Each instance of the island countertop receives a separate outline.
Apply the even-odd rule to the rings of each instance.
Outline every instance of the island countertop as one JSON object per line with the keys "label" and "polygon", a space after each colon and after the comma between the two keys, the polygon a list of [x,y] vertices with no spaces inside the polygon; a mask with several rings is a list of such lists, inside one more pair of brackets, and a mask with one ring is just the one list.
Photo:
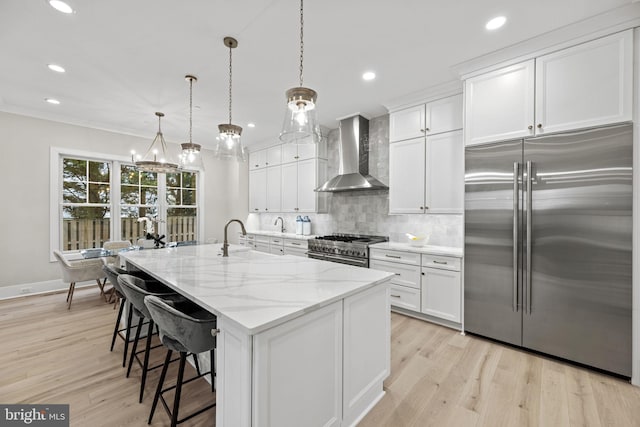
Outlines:
{"label": "island countertop", "polygon": [[385,272],[289,255],[279,256],[231,246],[229,257],[221,257],[220,244],[208,244],[151,250],[134,251],[120,254],[126,261],[157,278],[167,285],[218,316],[224,316],[242,328],[249,334],[253,335],[309,312],[388,280],[393,274]]}

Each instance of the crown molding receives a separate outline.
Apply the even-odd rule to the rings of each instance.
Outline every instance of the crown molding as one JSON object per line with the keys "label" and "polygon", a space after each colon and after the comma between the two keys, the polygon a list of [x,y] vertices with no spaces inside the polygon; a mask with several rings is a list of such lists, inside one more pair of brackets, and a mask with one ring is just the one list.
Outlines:
{"label": "crown molding", "polygon": [[392,99],[383,104],[389,112],[392,112],[422,103],[430,102],[435,100],[462,93],[463,87],[461,80],[453,80],[426,88],[397,98]]}
{"label": "crown molding", "polygon": [[640,2],[634,2],[559,28],[487,54],[462,62],[451,67],[452,72],[464,80],[470,77],[530,59],[588,41],[632,28],[640,26]]}

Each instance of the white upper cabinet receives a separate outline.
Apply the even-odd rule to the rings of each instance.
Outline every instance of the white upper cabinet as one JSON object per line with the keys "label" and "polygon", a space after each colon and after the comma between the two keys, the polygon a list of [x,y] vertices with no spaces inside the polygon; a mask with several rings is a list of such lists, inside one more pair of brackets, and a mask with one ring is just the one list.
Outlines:
{"label": "white upper cabinet", "polygon": [[266,169],[266,212],[281,212],[281,166],[271,166]]}
{"label": "white upper cabinet", "polygon": [[298,160],[298,145],[294,144],[283,144],[281,145],[282,149],[282,163],[284,163],[293,162]]}
{"label": "white upper cabinet", "polygon": [[281,185],[281,208],[283,212],[297,212],[298,204],[297,200],[298,194],[297,184],[298,176],[298,166],[296,162],[282,164]]}
{"label": "white upper cabinet", "polygon": [[633,29],[622,32],[564,49],[517,64],[470,78],[465,81],[465,143],[469,145],[538,135],[628,121],[632,120],[633,58]]}
{"label": "white upper cabinet", "polygon": [[281,164],[282,160],[282,145],[275,145],[277,146],[270,147],[266,149],[266,166],[276,166]]}
{"label": "white upper cabinet", "polygon": [[462,128],[462,94],[456,95],[408,108],[396,111],[390,114],[390,141],[393,142],[416,138],[460,129]]}
{"label": "white upper cabinet", "polygon": [[390,114],[390,141],[400,141],[424,136],[425,120],[425,108],[424,103],[416,106],[397,111]]}
{"label": "white upper cabinet", "polygon": [[390,160],[389,167],[389,214],[406,213],[424,213],[425,175],[425,137],[421,137],[390,144],[389,151]]}
{"label": "white upper cabinet", "polygon": [[266,198],[267,182],[267,169],[263,168],[250,171],[249,174],[250,183],[249,188],[249,212],[265,212],[267,204]]}
{"label": "white upper cabinet", "polygon": [[462,129],[463,124],[462,109],[462,103],[463,99],[462,94],[453,96],[434,101],[426,104],[425,119],[425,134],[428,136],[450,131]]}
{"label": "white upper cabinet", "polygon": [[282,200],[281,207],[281,211],[299,213],[326,212],[327,208],[326,194],[313,191],[326,180],[326,160],[314,158],[301,161],[282,164],[281,187]]}
{"label": "white upper cabinet", "polygon": [[535,63],[533,59],[525,62],[494,71],[465,80],[465,141],[467,145],[477,144],[486,142],[526,137],[533,134],[534,110],[534,81]]}
{"label": "white upper cabinet", "polygon": [[300,160],[304,160],[314,158],[320,158],[327,159],[326,144],[324,137],[321,141],[315,144],[281,144],[282,150],[282,163],[286,163]]}
{"label": "white upper cabinet", "polygon": [[632,120],[632,96],[633,44],[632,31],[628,30],[543,56],[536,59],[536,134],[542,134]]}
{"label": "white upper cabinet", "polygon": [[454,131],[427,137],[426,150],[425,213],[464,213],[464,168],[463,164],[464,150],[462,131]]}
{"label": "white upper cabinet", "polygon": [[249,154],[249,169],[252,170],[266,167],[267,159],[267,149],[260,149],[262,150],[251,151]]}

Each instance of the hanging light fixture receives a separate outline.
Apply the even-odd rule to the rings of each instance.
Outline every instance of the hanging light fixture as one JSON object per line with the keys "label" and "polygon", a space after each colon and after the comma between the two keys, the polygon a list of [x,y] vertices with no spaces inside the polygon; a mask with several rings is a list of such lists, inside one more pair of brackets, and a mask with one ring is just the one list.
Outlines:
{"label": "hanging light fixture", "polygon": [[304,34],[303,29],[304,25],[303,12],[303,0],[300,0],[300,47],[299,86],[290,89],[286,91],[287,105],[282,131],[279,137],[284,143],[304,144],[315,143],[320,140],[320,132],[316,117],[316,110],[317,92],[312,89],[303,86],[303,63],[304,45],[303,38]]}
{"label": "hanging light fixture", "polygon": [[134,163],[137,169],[143,171],[159,173],[170,173],[178,171],[180,169],[178,164],[169,161],[167,154],[167,146],[161,130],[161,118],[164,117],[164,113],[160,112],[156,112],[155,114],[158,118],[158,132],[144,156],[136,156],[135,150],[131,152]]}
{"label": "hanging light fixture", "polygon": [[185,78],[189,83],[189,142],[181,144],[182,151],[180,157],[180,164],[182,167],[187,166],[204,168],[200,154],[201,145],[192,142],[192,94],[193,82],[197,82],[197,77],[190,75],[186,75]]}
{"label": "hanging light fixture", "polygon": [[231,37],[225,37],[223,41],[225,45],[229,48],[229,100],[228,107],[229,123],[221,124],[218,125],[220,134],[216,142],[216,147],[214,153],[215,157],[221,159],[243,161],[245,160],[243,148],[241,142],[242,127],[232,124],[232,50],[238,46],[237,40]]}

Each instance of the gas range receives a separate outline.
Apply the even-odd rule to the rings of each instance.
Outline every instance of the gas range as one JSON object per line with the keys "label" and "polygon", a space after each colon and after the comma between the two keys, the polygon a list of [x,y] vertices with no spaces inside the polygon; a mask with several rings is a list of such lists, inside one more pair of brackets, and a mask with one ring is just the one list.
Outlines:
{"label": "gas range", "polygon": [[378,236],[347,234],[334,234],[330,235],[317,237],[308,241],[308,257],[311,258],[335,262],[356,266],[369,267],[369,245],[382,242],[388,241],[388,237]]}

